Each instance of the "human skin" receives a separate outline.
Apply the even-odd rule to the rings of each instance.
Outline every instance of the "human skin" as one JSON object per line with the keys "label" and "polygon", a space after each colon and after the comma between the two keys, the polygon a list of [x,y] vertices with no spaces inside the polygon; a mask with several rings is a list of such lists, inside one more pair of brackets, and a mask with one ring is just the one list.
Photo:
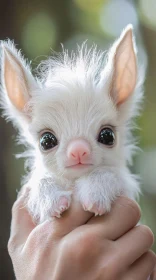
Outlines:
{"label": "human skin", "polygon": [[151,280],[156,280],[156,265],[151,276]]}
{"label": "human skin", "polygon": [[25,197],[21,195],[14,204],[12,211],[11,235],[8,244],[8,248],[17,280],[100,280],[146,280],[153,270],[156,263],[156,256],[150,249],[153,243],[153,235],[150,229],[143,225],[135,227],[140,218],[140,210],[137,204],[129,199],[124,197],[118,198],[113,205],[110,213],[102,216],[95,217],[90,213],[83,210],[78,202],[74,201],[68,211],[64,213],[60,219],[54,217],[50,220],[36,226],[32,221],[24,205]]}

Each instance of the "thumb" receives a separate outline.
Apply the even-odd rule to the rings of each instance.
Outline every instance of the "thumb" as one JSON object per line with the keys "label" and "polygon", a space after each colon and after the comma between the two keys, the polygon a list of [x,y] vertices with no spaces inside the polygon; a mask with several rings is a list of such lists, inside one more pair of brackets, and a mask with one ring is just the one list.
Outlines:
{"label": "thumb", "polygon": [[25,243],[30,233],[35,227],[35,225],[32,220],[26,208],[26,201],[28,194],[28,190],[26,190],[26,192],[20,196],[18,198],[14,204],[12,210],[12,217],[11,228],[10,239],[14,238],[13,239],[17,246],[22,244]]}

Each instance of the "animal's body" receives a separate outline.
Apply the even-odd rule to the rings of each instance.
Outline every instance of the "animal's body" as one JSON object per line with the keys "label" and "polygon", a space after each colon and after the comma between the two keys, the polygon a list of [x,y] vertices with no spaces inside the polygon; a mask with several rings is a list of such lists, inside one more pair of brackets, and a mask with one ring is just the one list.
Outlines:
{"label": "animal's body", "polygon": [[130,24],[111,48],[105,61],[103,52],[97,52],[95,47],[87,51],[85,43],[76,53],[69,57],[66,51],[56,58],[50,58],[41,65],[39,77],[33,77],[29,66],[11,42],[1,42],[2,58],[1,57],[2,92],[1,97],[4,114],[19,130],[21,142],[29,145],[28,155],[31,157],[30,172],[26,179],[25,186],[29,188],[29,193],[26,205],[35,221],[42,222],[54,215],[58,217],[70,206],[73,193],[80,202],[85,210],[101,215],[110,210],[112,202],[121,194],[135,199],[139,192],[139,184],[135,176],[131,174],[127,166],[132,157],[134,145],[131,133],[131,120],[138,114],[140,102],[142,98],[142,82],[138,73],[136,50],[132,33],[132,28]]}

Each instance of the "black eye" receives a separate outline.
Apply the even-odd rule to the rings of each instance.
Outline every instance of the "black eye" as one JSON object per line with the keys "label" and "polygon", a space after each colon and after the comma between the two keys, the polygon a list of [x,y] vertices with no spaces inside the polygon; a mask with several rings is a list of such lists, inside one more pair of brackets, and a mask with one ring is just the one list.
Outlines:
{"label": "black eye", "polygon": [[99,134],[98,138],[98,142],[99,142],[105,145],[109,146],[113,146],[115,142],[115,135],[112,129],[108,127],[106,127],[102,129]]}
{"label": "black eye", "polygon": [[42,134],[40,140],[40,145],[43,151],[44,149],[44,151],[54,148],[58,143],[57,138],[50,132],[46,132]]}

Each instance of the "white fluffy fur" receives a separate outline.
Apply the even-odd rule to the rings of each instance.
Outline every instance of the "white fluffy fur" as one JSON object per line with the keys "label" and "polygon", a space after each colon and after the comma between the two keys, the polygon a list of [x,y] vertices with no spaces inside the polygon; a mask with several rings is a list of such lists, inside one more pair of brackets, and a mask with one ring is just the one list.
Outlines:
{"label": "white fluffy fur", "polygon": [[[59,216],[60,212],[57,205],[60,197],[67,197],[70,206],[71,194],[74,192],[84,207],[87,201],[89,211],[96,202],[99,207],[109,211],[112,203],[119,195],[123,194],[135,199],[139,192],[139,185],[135,176],[130,173],[127,164],[131,162],[131,158],[135,149],[134,141],[131,135],[132,120],[139,112],[140,103],[142,100],[142,89],[143,75],[138,72],[137,82],[133,94],[118,108],[111,98],[109,93],[113,72],[113,61],[117,46],[122,39],[125,33],[131,27],[129,26],[115,43],[106,57],[105,52],[100,52],[94,47],[88,50],[85,43],[74,53],[70,57],[66,51],[41,63],[38,73],[38,78],[32,76],[30,67],[24,60],[20,52],[17,52],[13,43],[9,41],[1,43],[1,72],[2,76],[1,95],[1,103],[4,110],[4,115],[7,119],[12,121],[19,130],[20,137],[20,141],[28,147],[28,151],[25,155],[31,158],[29,162],[31,169],[29,174],[26,178],[26,184],[30,189],[27,206],[35,221],[42,222],[54,214]],[[29,88],[30,99],[23,112],[17,110],[10,101],[7,94],[4,79],[4,49],[11,53],[20,64],[25,74]],[[79,137],[87,140],[91,146],[93,167],[79,171],[71,172],[65,168],[66,154],[66,148],[70,140]],[[49,129],[54,131],[56,136],[59,141],[59,145],[51,151],[45,153],[41,152],[39,145],[40,130]],[[116,145],[111,149],[99,144],[96,139],[101,125],[110,125],[115,128],[116,138]]]}

